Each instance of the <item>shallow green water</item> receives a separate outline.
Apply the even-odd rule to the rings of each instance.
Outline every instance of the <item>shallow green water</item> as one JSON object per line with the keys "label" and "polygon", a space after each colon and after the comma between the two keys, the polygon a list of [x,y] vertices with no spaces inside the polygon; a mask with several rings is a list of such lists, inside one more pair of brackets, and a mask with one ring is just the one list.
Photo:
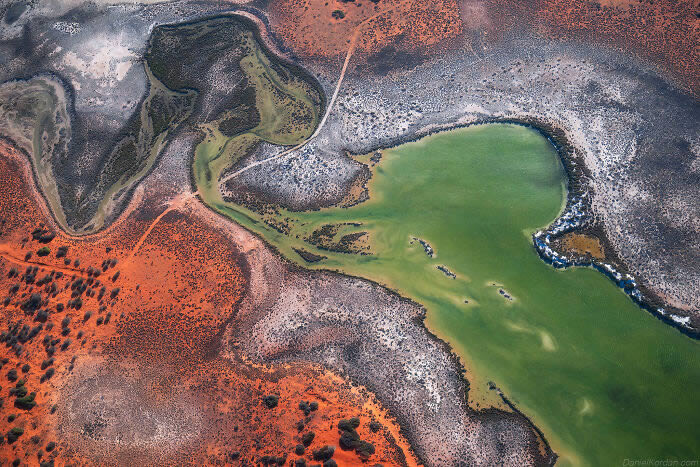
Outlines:
{"label": "shallow green water", "polygon": [[[565,194],[563,169],[551,145],[535,131],[512,125],[487,125],[445,132],[383,152],[382,162],[374,168],[370,201],[348,209],[330,209],[306,213],[281,213],[291,219],[292,235],[286,236],[271,229],[240,208],[212,202],[213,206],[260,234],[296,262],[301,262],[292,245],[329,256],[326,261],[306,267],[335,269],[381,282],[428,307],[428,327],[449,342],[465,360],[474,392],[486,392],[486,381],[493,381],[544,433],[560,456],[560,464],[619,465],[626,459],[700,459],[700,344],[659,321],[632,303],[611,281],[592,269],[555,270],[540,260],[532,246],[530,233],[552,221],[560,211]],[[324,223],[361,222],[361,227],[344,227],[344,231],[369,231],[373,255],[363,256],[320,251],[298,239]],[[423,238],[436,250],[436,257],[431,259],[411,237]],[[444,265],[458,277],[451,279],[435,266]],[[512,301],[501,296],[499,288],[514,297]]]}

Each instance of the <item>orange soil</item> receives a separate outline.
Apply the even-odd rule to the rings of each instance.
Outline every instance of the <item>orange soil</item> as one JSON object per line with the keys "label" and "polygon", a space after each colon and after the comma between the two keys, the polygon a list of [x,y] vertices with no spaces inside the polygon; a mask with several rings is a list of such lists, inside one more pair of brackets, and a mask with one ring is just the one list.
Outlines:
{"label": "orange soil", "polygon": [[[246,362],[233,345],[224,355],[220,352],[224,330],[246,292],[249,271],[245,255],[221,232],[207,223],[206,209],[191,197],[180,199],[165,214],[142,206],[103,233],[74,239],[58,231],[37,196],[24,157],[3,143],[0,152],[0,299],[10,298],[0,309],[0,331],[20,321],[34,328],[36,312],[25,312],[22,307],[32,293],[41,293],[41,308],[49,311],[48,318],[35,337],[24,342],[18,356],[11,345],[3,346],[6,362],[0,371],[0,396],[5,400],[0,410],[0,433],[5,434],[15,426],[25,430],[16,442],[0,444],[0,459],[31,465],[39,463],[38,451],[44,451],[41,460],[53,460],[58,464],[176,463],[181,464],[257,464],[263,455],[287,456],[287,463],[299,457],[293,453],[303,434],[312,429],[317,435],[303,457],[312,464],[311,452],[326,444],[338,446],[338,420],[358,415],[363,423],[357,430],[362,439],[375,444],[376,452],[367,462],[391,465],[416,464],[396,424],[368,392],[319,367],[302,363],[264,367]],[[140,419],[131,420],[127,413],[109,422],[141,436],[136,446],[125,441],[111,445],[103,435],[93,439],[84,434],[91,413],[81,414],[83,390],[100,398],[111,390],[115,375],[129,388],[144,388],[137,413],[153,413],[184,405],[197,417],[173,420],[173,426],[184,426],[184,440],[164,441],[151,433],[141,433]],[[29,410],[17,408],[9,391],[18,383],[7,381],[10,370],[15,369],[29,392],[36,392],[36,406]],[[29,234],[39,225],[57,234],[47,245],[52,253],[40,258],[35,254],[42,245]],[[338,449],[333,457],[339,465],[356,465],[361,461],[355,452]],[[42,362],[49,358],[43,339],[50,333],[56,342],[53,364],[42,370]],[[317,401],[320,407],[306,418],[298,406],[300,401]],[[67,304],[73,294],[82,296],[82,307],[57,310],[57,303]],[[271,410],[263,404],[262,397],[271,394],[279,395],[279,405]],[[78,278],[91,285],[82,293],[74,292],[70,285]],[[34,284],[22,281],[26,268],[37,266]],[[68,246],[69,265],[55,255],[59,246]],[[383,428],[374,434],[368,427],[371,420],[379,421]],[[62,320],[71,317],[68,336],[62,335]],[[18,277],[7,277],[12,267],[18,268]],[[52,453],[45,449],[49,441],[57,443]],[[43,377],[50,367],[56,370],[50,379]],[[98,291],[104,285],[107,291],[100,300]],[[13,284],[19,284],[19,290],[7,294]],[[65,350],[60,347],[69,337],[72,341]],[[236,462],[229,456],[234,452],[241,453]],[[21,369],[25,363],[31,366],[26,374]],[[299,421],[305,422],[301,431],[296,427]],[[48,275],[44,285],[36,282]],[[35,253],[25,260],[28,251]]]}
{"label": "orange soil", "polygon": [[[275,33],[281,36],[286,44],[298,54],[309,57],[335,57],[344,55],[348,48],[350,39],[358,26],[365,21],[358,42],[358,52],[376,52],[388,45],[426,48],[435,46],[459,34],[462,30],[456,0],[438,0],[427,2],[420,0],[381,0],[377,3],[367,0],[347,2],[335,0],[281,0],[268,13]],[[337,10],[342,11],[345,16],[341,19],[335,19],[331,14]]]}
{"label": "orange soil", "polygon": [[[357,52],[376,53],[389,44],[397,49],[425,54],[439,51],[451,46],[469,50],[500,40],[509,32],[519,36],[518,30],[528,31],[549,38],[581,41],[616,48],[622,51],[635,53],[658,64],[696,94],[700,91],[700,46],[700,19],[696,0],[517,0],[439,0],[428,2],[420,0],[381,0],[377,3],[367,0],[344,1],[334,0],[281,0],[268,12],[273,30],[289,48],[299,55],[314,58],[336,58],[343,55],[357,26],[373,16],[377,17],[363,25]],[[336,10],[344,11],[344,19],[334,19],[331,14]],[[452,40],[461,35],[461,42]]]}

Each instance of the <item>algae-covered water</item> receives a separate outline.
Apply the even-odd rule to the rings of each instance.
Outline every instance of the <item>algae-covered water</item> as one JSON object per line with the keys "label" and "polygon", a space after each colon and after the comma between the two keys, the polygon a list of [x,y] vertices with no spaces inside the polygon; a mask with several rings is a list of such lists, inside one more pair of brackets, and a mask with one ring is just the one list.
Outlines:
{"label": "algae-covered water", "polygon": [[[304,213],[281,212],[280,218],[288,217],[291,234],[285,235],[265,225],[255,214],[212,198],[206,202],[264,237],[290,259],[311,268],[329,268],[375,280],[428,307],[427,327],[451,344],[466,363],[473,405],[489,403],[488,381],[494,382],[542,431],[560,457],[560,465],[621,465],[625,461],[652,459],[700,460],[700,345],[642,310],[609,280],[593,269],[556,270],[541,261],[532,247],[531,232],[550,223],[560,212],[566,193],[564,172],[554,148],[538,133],[522,126],[495,124],[448,131],[384,151],[380,162],[371,169],[370,200],[350,208],[336,208]],[[338,235],[367,230],[372,255],[327,252],[306,243],[302,239],[321,225],[351,222],[362,226],[342,226]],[[305,264],[291,248],[298,247],[328,257],[319,263]],[[426,241],[436,252],[430,257],[416,238]],[[436,267],[441,265],[456,275],[454,279]]]}

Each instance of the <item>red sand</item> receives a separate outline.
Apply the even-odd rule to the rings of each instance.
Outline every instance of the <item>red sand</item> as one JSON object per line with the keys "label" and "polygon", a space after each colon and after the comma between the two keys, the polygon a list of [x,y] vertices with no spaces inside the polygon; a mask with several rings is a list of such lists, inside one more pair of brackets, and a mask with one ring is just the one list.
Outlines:
{"label": "red sand", "polygon": [[[186,463],[224,464],[258,461],[263,455],[287,456],[287,463],[299,457],[293,453],[304,432],[312,429],[317,435],[304,457],[311,463],[311,452],[325,444],[338,445],[337,421],[358,415],[363,423],[357,432],[377,449],[367,462],[387,465],[416,464],[398,427],[367,391],[353,386],[336,375],[309,364],[263,367],[247,363],[234,349],[221,354],[223,332],[245,294],[248,282],[246,257],[228,237],[208,225],[205,208],[192,198],[153,223],[160,213],[137,208],[105,232],[83,238],[71,238],[58,231],[29,180],[26,159],[4,143],[0,147],[0,210],[3,214],[0,241],[0,291],[10,299],[0,314],[0,325],[3,331],[18,320],[34,328],[37,312],[25,312],[21,307],[33,293],[41,293],[40,309],[50,310],[46,321],[37,335],[23,344],[19,356],[8,346],[5,351],[8,361],[0,371],[3,402],[0,430],[6,434],[13,426],[25,429],[17,441],[0,445],[0,457],[11,461],[18,457],[23,464],[38,464],[38,451],[43,451],[42,460],[53,459],[57,464]],[[141,432],[140,419],[131,420],[125,409],[123,419],[109,419],[107,424],[124,433],[139,433],[140,444],[111,444],[107,433],[93,439],[85,435],[86,420],[95,415],[81,412],[81,397],[94,402],[105,394],[126,388],[143,392],[136,413],[164,413],[165,422],[176,425],[184,420],[184,435],[172,441]],[[36,392],[36,405],[30,411],[15,407],[7,375],[14,367],[30,393]],[[355,465],[361,461],[355,452],[337,449],[333,458],[341,465]],[[61,341],[56,343],[53,364],[42,370],[41,363],[49,358],[43,339],[48,334]],[[47,244],[32,239],[31,232],[39,226],[57,235]],[[57,311],[57,303],[67,304],[73,294],[82,296],[82,307]],[[306,418],[298,406],[300,401],[317,401],[320,407]],[[279,405],[271,410],[261,400],[268,394],[279,395]],[[27,267],[38,267],[34,283],[21,281]],[[195,417],[180,420],[172,407],[184,406]],[[78,278],[91,285],[81,294],[70,287]],[[55,255],[59,246],[68,246],[69,265]],[[368,429],[369,420],[378,420],[384,427],[375,434]],[[62,321],[70,316],[69,335],[62,335]],[[55,273],[40,286],[36,282],[55,271],[64,273],[60,279]],[[52,252],[41,258],[36,253],[45,244]],[[42,382],[42,377],[52,367],[56,374]],[[19,277],[7,277],[12,267],[17,267]],[[57,446],[50,454],[45,447],[52,440]],[[20,285],[16,293],[6,293],[15,283]],[[68,337],[72,340],[64,351],[60,347]],[[296,427],[300,419],[305,421],[302,432]],[[21,371],[25,363],[31,367],[26,374]],[[99,292],[103,285],[106,291],[100,300]],[[230,454],[240,453],[235,463]],[[34,254],[25,261],[27,251]]]}

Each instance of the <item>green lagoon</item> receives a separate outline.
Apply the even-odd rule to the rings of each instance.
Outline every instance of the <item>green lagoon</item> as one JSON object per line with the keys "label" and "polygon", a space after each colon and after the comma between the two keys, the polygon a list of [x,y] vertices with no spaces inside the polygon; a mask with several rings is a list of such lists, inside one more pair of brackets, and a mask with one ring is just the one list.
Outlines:
{"label": "green lagoon", "polygon": [[[426,306],[428,328],[449,343],[463,360],[471,386],[470,402],[475,408],[499,404],[494,392],[487,388],[491,380],[541,429],[559,456],[559,465],[622,465],[624,460],[657,459],[700,460],[700,344],[643,311],[607,278],[591,268],[557,270],[541,261],[532,246],[531,233],[555,220],[566,198],[566,176],[553,146],[536,131],[516,125],[492,124],[448,131],[383,151],[376,166],[365,156],[358,158],[371,165],[370,199],[353,207],[297,213],[282,210],[276,218],[285,219],[290,231],[286,235],[270,227],[258,214],[224,202],[213,184],[196,172],[205,168],[207,158],[200,152],[194,174],[205,202],[266,239],[292,261],[312,269],[331,269],[377,281]],[[370,256],[320,250],[303,239],[325,224],[340,224],[336,237],[355,232],[367,232]],[[294,247],[328,257],[313,265],[302,261]],[[415,238],[427,242],[436,252],[432,258]],[[457,275],[453,279],[437,266]]]}

